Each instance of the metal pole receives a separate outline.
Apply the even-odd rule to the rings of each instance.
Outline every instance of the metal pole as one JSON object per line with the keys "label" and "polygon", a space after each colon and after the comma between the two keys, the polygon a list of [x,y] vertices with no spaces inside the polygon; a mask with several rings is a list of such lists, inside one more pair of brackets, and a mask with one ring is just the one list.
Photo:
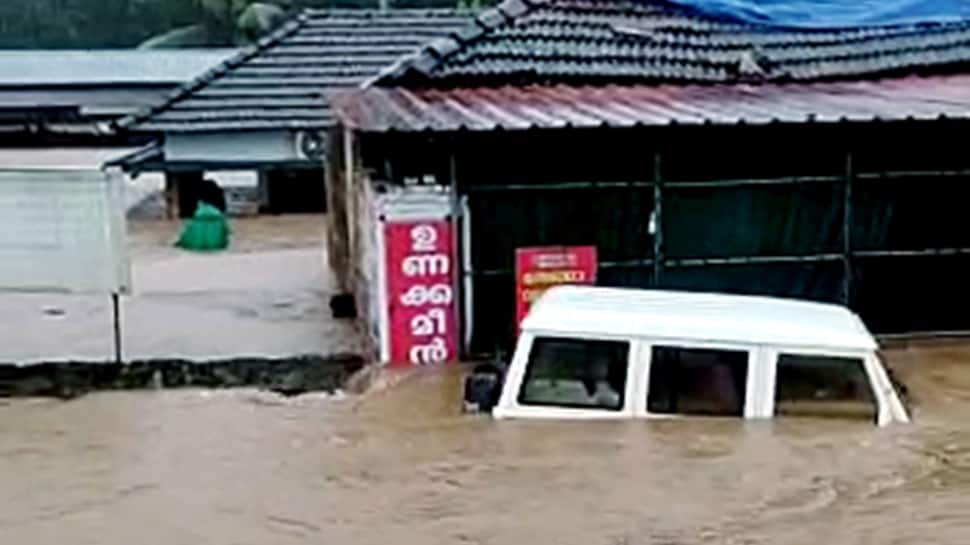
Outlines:
{"label": "metal pole", "polygon": [[851,151],[846,153],[845,175],[843,221],[843,262],[844,270],[843,299],[846,306],[851,305],[852,284],[853,280],[851,252],[852,252],[851,238],[852,224],[852,199],[853,159]]}
{"label": "metal pole", "polygon": [[[471,242],[472,238],[469,196],[465,195],[460,198],[462,226],[460,251],[462,278],[464,326],[462,330],[463,334],[463,355],[471,355],[472,334],[475,326],[474,315],[474,273],[471,260]],[[514,271],[508,274],[514,275]]]}
{"label": "metal pole", "polygon": [[660,152],[656,152],[654,156],[654,167],[653,171],[654,185],[654,225],[655,229],[654,236],[654,287],[660,287],[663,267],[663,235],[662,206],[663,202],[662,181],[662,173],[661,156]]}
{"label": "metal pole", "polygon": [[[461,234],[462,222],[466,220],[462,217],[457,174],[456,142],[454,138],[448,140],[449,166],[449,184],[451,207],[450,217],[451,225],[451,239],[452,251],[451,260],[453,301],[455,301],[454,312],[454,322],[457,328],[456,335],[458,339],[463,338],[465,329],[468,325],[463,323],[462,302],[463,298],[459,296],[461,292],[461,281],[464,271],[461,265],[463,261],[460,257],[462,251],[461,242]],[[459,358],[468,354],[460,353],[466,351],[462,342],[458,342]]]}
{"label": "metal pole", "polygon": [[123,365],[122,348],[122,335],[120,313],[120,295],[116,292],[112,292],[113,325],[114,335],[115,359],[115,363],[119,365]]}

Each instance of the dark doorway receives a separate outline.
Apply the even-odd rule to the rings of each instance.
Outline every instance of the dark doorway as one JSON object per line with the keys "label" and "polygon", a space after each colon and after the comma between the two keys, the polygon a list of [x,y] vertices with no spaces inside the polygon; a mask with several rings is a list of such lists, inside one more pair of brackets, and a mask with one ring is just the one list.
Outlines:
{"label": "dark doorway", "polygon": [[175,205],[178,213],[178,217],[183,219],[190,217],[194,214],[197,204],[200,198],[203,176],[201,171],[187,172],[169,173],[167,176],[166,189],[169,206]]}
{"label": "dark doorway", "polygon": [[205,202],[225,212],[227,208],[226,197],[223,189],[212,178],[206,178],[201,170],[196,172],[187,172],[174,174],[170,173],[166,182],[166,192],[168,193],[170,202],[177,202],[178,208],[178,216],[183,219],[190,217],[194,214],[199,202]]}
{"label": "dark doorway", "polygon": [[294,213],[317,213],[326,212],[326,195],[324,177],[324,172],[322,168],[304,168],[300,169],[278,169],[264,171],[267,193],[266,205],[264,211],[271,214]]}

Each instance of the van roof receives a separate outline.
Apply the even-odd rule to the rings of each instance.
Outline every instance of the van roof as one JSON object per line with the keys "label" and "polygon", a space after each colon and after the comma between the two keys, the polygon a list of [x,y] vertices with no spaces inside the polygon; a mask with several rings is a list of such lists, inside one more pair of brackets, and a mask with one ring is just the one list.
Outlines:
{"label": "van roof", "polygon": [[534,305],[522,325],[524,330],[615,336],[644,337],[747,344],[825,348],[855,350],[874,350],[879,346],[857,315],[844,307],[836,305],[771,297],[671,291],[571,286],[559,286],[548,290]]}

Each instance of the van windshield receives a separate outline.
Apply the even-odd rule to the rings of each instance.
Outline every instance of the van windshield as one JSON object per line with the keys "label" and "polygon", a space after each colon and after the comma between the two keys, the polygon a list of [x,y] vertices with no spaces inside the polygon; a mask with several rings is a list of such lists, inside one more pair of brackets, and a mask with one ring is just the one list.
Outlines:
{"label": "van windshield", "polygon": [[533,341],[523,382],[518,397],[519,404],[614,410],[622,410],[627,374],[629,343],[624,342],[562,338],[538,337]]}

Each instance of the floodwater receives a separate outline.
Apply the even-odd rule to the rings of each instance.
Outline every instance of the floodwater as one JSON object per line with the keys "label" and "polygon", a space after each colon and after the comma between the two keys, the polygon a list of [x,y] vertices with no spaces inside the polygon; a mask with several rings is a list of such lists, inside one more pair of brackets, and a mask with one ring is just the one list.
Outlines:
{"label": "floodwater", "polygon": [[495,421],[458,414],[460,374],[456,370],[399,375],[363,396],[307,397],[283,400],[253,391],[183,391],[96,394],[68,403],[43,400],[0,400],[0,543],[35,545],[88,544],[418,544],[456,543],[663,544],[853,544],[968,543],[970,534],[970,343],[939,343],[895,348],[886,352],[899,377],[908,383],[915,406],[915,424],[879,429],[864,423],[818,420],[751,422],[712,419],[607,423]]}

